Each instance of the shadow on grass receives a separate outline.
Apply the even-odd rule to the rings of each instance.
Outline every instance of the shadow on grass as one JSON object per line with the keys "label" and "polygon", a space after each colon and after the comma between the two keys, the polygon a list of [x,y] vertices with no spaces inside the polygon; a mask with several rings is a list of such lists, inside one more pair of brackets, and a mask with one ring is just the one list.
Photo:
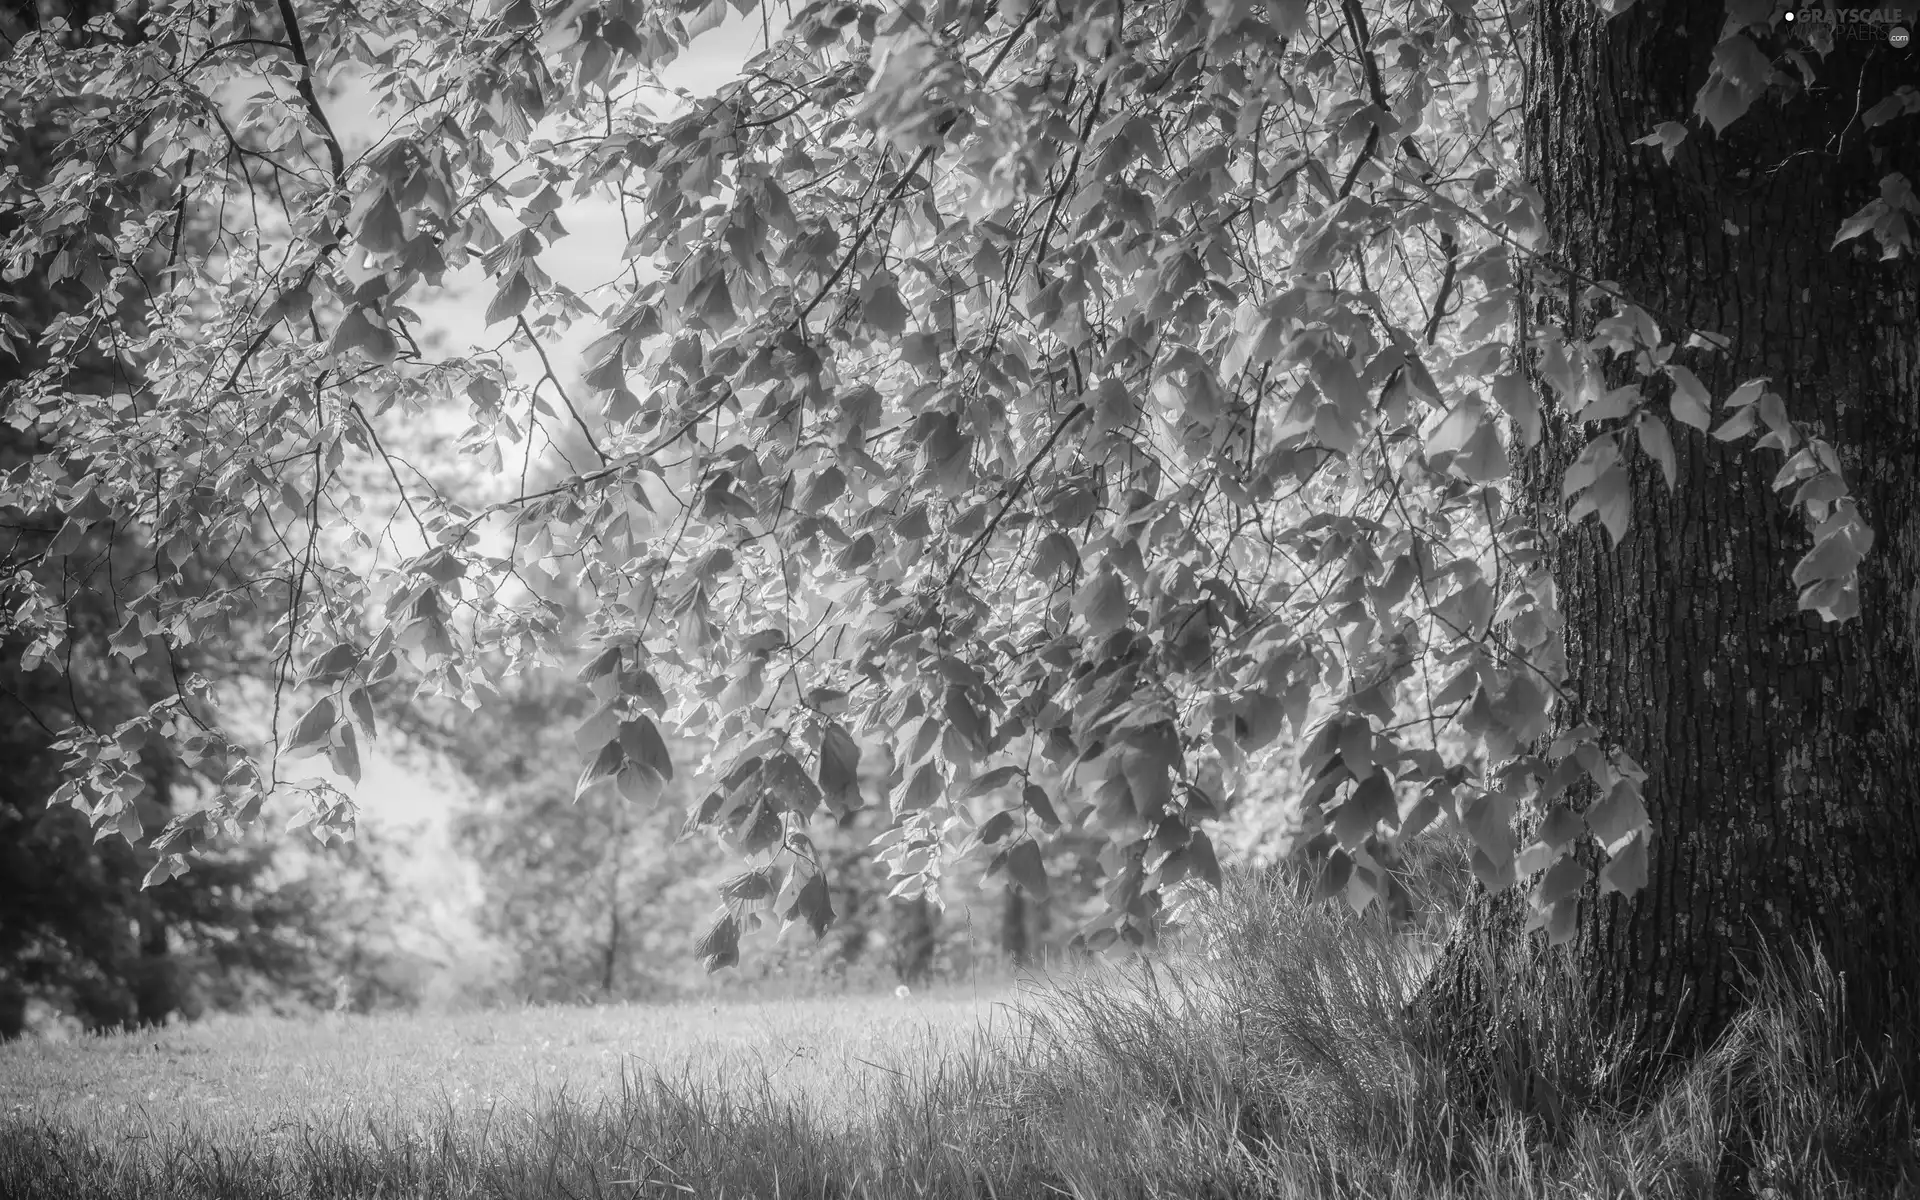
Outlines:
{"label": "shadow on grass", "polygon": [[1715,1195],[1731,1156],[1745,1171],[1738,1190],[1767,1199],[1920,1196],[1920,1152],[1913,1126],[1914,1046],[1845,1046],[1836,1035],[1840,987],[1817,957],[1770,961],[1753,986],[1754,1003],[1726,1037],[1631,1115],[1556,1101],[1585,1091],[1571,1073],[1601,1069],[1573,989],[1533,997],[1521,1028],[1529,1078],[1498,1089],[1492,1112],[1467,1114],[1450,1106],[1443,1069],[1421,1053],[1406,1014],[1432,944],[1305,898],[1290,879],[1239,877],[1169,961],[1114,967],[1034,989],[1019,1033],[911,1064],[853,1107],[842,1097],[797,1097],[766,1072],[720,1086],[688,1076],[628,1075],[619,1094],[584,1101],[560,1095],[516,1114],[446,1112],[434,1120],[366,1115],[245,1136],[182,1128],[116,1143],[27,1116],[0,1117],[0,1194],[12,1200],[171,1197],[479,1197],[521,1200],[598,1197],[803,1198],[1273,1197],[1406,1198],[1686,1197]]}

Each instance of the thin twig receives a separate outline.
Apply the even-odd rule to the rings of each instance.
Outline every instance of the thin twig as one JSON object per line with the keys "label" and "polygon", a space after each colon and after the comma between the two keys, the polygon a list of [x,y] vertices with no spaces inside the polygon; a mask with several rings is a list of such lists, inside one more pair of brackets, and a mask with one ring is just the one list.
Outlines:
{"label": "thin twig", "polygon": [[401,479],[369,416],[357,401],[350,400],[348,404],[367,430],[375,446],[394,481],[401,499],[414,520],[425,543],[429,546],[433,545],[433,540],[411,500]]}
{"label": "thin twig", "polygon": [[600,448],[589,427],[571,400],[553,369],[547,354],[536,335],[523,316],[516,314],[516,322],[531,343],[543,366],[545,380],[551,381],[567,410],[586,439],[588,444],[604,466],[610,461],[605,452]]}
{"label": "thin twig", "polygon": [[904,191],[921,167],[933,157],[936,147],[931,144],[921,150],[874,210],[874,216],[858,232],[853,244],[815,295],[800,311],[792,323],[795,328],[803,325],[808,316],[826,297],[853,263],[858,254],[881,220],[881,210]]}
{"label": "thin twig", "polygon": [[1031,481],[1033,471],[1039,460],[1049,452],[1063,434],[1088,408],[1086,401],[1080,401],[1066,414],[1040,448],[1029,458],[1001,506],[987,525],[968,545],[956,560],[941,590],[949,589],[965,565],[984,545]]}

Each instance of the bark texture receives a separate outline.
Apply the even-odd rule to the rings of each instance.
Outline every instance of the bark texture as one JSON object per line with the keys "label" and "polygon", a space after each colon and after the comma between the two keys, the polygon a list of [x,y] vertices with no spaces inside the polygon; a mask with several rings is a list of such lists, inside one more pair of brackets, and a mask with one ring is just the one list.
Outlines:
{"label": "bark texture", "polygon": [[[1825,58],[1782,36],[1762,51],[1804,50],[1819,78],[1774,87],[1720,137],[1688,121],[1724,22],[1721,6],[1643,1],[1609,21],[1591,0],[1544,0],[1536,10],[1527,83],[1526,155],[1561,278],[1537,273],[1522,329],[1546,315],[1581,334],[1607,309],[1579,301],[1587,283],[1609,280],[1651,312],[1669,335],[1679,326],[1719,331],[1732,340],[1726,353],[1679,356],[1722,399],[1742,380],[1768,375],[1795,419],[1812,423],[1837,449],[1877,541],[1862,574],[1861,619],[1839,626],[1797,609],[1791,570],[1811,544],[1807,523],[1770,484],[1785,459],[1744,439],[1726,445],[1671,422],[1680,464],[1675,490],[1635,449],[1633,526],[1616,549],[1595,521],[1568,527],[1559,473],[1597,429],[1561,420],[1519,468],[1520,503],[1531,507],[1563,596],[1572,687],[1588,720],[1622,743],[1650,774],[1643,791],[1655,826],[1649,887],[1629,900],[1587,894],[1569,965],[1598,1032],[1619,1036],[1636,1066],[1621,1077],[1644,1084],[1662,1065],[1709,1044],[1740,1008],[1744,978],[1762,949],[1814,943],[1845,978],[1852,1020],[1870,1038],[1920,989],[1920,394],[1920,265],[1912,255],[1883,262],[1872,236],[1831,247],[1841,223],[1875,196],[1889,171],[1920,181],[1920,118],[1864,129],[1858,114],[1901,84],[1920,84],[1920,50],[1842,39]],[[1455,1058],[1484,1072],[1491,1028],[1547,957],[1519,929],[1517,895],[1479,898],[1429,983],[1427,1007]],[[1691,125],[1670,165],[1657,148],[1631,144],[1668,120]]]}

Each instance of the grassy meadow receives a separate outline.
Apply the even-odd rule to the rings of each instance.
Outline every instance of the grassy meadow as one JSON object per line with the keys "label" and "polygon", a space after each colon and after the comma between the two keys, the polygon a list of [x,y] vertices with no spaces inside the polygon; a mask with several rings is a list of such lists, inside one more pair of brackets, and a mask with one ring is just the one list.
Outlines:
{"label": "grassy meadow", "polygon": [[529,1009],[454,1016],[225,1019],[137,1035],[0,1047],[0,1195],[9,1200],[110,1198],[403,1197],[571,1200],[590,1197],[899,1198],[1496,1198],[1506,1200],[1747,1196],[1767,1200],[1920,1196],[1913,1046],[1844,1046],[1833,1034],[1837,983],[1816,960],[1776,963],[1756,985],[1759,1002],[1726,1038],[1628,1113],[1593,1103],[1592,1063],[1605,1059],[1571,989],[1531,994],[1513,1011],[1488,1106],[1464,1110],[1406,1015],[1432,940],[1303,899],[1287,880],[1242,878],[1170,960],[1107,966],[1018,988],[693,1005]]}
{"label": "grassy meadow", "polygon": [[939,988],[929,994],[583,1007],[538,1007],[449,1014],[326,1014],[311,1019],[225,1015],[160,1029],[56,1042],[0,1044],[0,1111],[60,1121],[97,1137],[151,1139],[182,1126],[244,1137],[369,1116],[418,1128],[436,1120],[521,1109],[550,1097],[589,1104],[616,1095],[632,1077],[658,1077],[702,1088],[750,1078],[772,1096],[829,1098],[852,1114],[876,1095],[875,1081],[958,1051],[1012,1023],[1016,1015],[992,992]]}

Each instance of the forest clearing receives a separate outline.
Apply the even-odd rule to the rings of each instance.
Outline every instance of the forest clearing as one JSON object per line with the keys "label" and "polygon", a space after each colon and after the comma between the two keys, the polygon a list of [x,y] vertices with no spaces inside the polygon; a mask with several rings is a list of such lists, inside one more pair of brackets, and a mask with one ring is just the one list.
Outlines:
{"label": "forest clearing", "polygon": [[0,1200],[142,1197],[1176,1197],[1885,1198],[1920,1183],[1920,77],[1920,0],[1861,9],[1778,0],[871,0],[13,0],[0,10]]}

